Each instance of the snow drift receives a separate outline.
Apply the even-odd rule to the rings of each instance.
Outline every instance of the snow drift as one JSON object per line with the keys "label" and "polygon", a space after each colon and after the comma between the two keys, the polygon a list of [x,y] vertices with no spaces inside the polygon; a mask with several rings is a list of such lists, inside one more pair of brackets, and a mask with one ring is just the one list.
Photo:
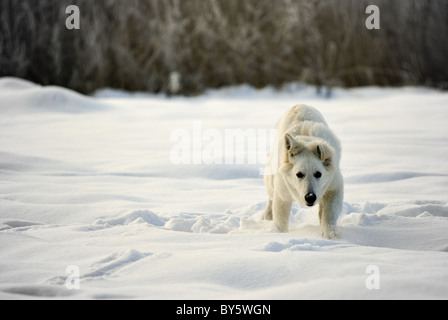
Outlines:
{"label": "snow drift", "polygon": [[[335,91],[333,99],[322,99],[306,86],[293,86],[278,92],[270,88],[259,90],[242,87],[211,91],[200,97],[188,98],[103,91],[95,97],[86,97],[62,88],[38,86],[18,79],[2,78],[0,84],[0,299],[107,299],[111,298],[184,299],[293,299],[319,298],[340,299],[448,299],[448,170],[446,166],[448,133],[446,122],[448,98],[447,93],[421,88],[382,89],[374,87]],[[338,222],[341,235],[337,241],[323,240],[319,234],[317,209],[294,205],[290,219],[291,232],[283,234],[276,232],[272,223],[259,219],[267,202],[259,164],[219,164],[175,165],[170,162],[171,134],[176,129],[192,130],[193,121],[200,121],[203,127],[221,132],[229,128],[271,129],[285,110],[299,102],[318,107],[341,140],[343,149],[341,166],[345,182],[344,210]],[[79,289],[67,285],[73,275],[66,272],[68,266],[75,266],[79,272]],[[378,287],[370,287],[370,266],[376,266]]]}

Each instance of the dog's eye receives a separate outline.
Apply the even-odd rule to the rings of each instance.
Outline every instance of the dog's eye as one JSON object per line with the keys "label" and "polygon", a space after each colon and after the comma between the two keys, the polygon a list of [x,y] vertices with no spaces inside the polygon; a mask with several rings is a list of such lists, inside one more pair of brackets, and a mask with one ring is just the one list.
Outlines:
{"label": "dog's eye", "polygon": [[297,173],[296,176],[300,179],[304,178],[306,176],[301,172]]}
{"label": "dog's eye", "polygon": [[321,172],[317,171],[314,175],[314,177],[318,179],[321,178],[322,174]]}

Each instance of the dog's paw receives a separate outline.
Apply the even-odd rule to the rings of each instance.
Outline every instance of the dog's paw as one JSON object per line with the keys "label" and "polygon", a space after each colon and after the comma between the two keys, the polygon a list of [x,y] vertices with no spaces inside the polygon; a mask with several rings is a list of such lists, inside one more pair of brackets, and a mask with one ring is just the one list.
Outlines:
{"label": "dog's paw", "polygon": [[341,234],[342,233],[338,232],[335,228],[323,228],[322,233],[322,237],[329,240],[336,240],[340,238]]}

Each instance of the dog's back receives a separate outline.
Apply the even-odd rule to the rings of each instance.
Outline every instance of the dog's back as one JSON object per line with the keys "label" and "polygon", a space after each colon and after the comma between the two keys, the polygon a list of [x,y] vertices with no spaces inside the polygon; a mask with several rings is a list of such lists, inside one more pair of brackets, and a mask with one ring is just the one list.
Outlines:
{"label": "dog's back", "polygon": [[315,108],[307,105],[299,104],[289,109],[278,122],[276,126],[278,133],[279,140],[278,149],[279,158],[282,159],[286,150],[284,150],[283,138],[287,132],[292,136],[305,136],[323,139],[333,147],[335,151],[335,156],[334,160],[337,166],[339,165],[341,149],[339,140],[329,127],[322,114]]}
{"label": "dog's back", "polygon": [[277,124],[277,129],[284,132],[279,132],[280,136],[281,135],[287,132],[288,128],[301,122],[309,121],[315,123],[321,123],[328,126],[322,114],[316,109],[312,107],[303,104],[299,104],[289,109],[282,117]]}

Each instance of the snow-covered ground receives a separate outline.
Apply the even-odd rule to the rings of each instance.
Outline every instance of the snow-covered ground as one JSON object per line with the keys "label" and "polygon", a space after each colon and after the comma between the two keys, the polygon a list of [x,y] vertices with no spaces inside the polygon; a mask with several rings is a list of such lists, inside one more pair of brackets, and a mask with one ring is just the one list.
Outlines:
{"label": "snow-covered ground", "polygon": [[[61,88],[39,86],[18,79],[4,78],[0,80],[0,299],[70,299],[130,298],[135,299],[408,299],[448,299],[448,93],[422,88],[362,88],[350,90],[336,89],[332,99],[317,97],[313,88],[301,85],[289,85],[279,92],[272,89],[257,90],[244,86],[212,91],[194,99],[104,90],[89,98]],[[219,160],[219,136],[223,146],[229,130],[255,133],[258,145],[287,108],[304,102],[319,109],[342,142],[342,170],[345,181],[344,210],[338,222],[340,239],[330,241],[320,238],[316,208],[293,206],[290,233],[278,233],[270,222],[259,220],[267,200],[260,170],[263,160],[250,164],[247,156],[241,165],[223,152],[221,161],[208,161],[211,154]],[[179,159],[180,133],[190,134],[191,154]],[[245,144],[245,152],[253,150]]]}

